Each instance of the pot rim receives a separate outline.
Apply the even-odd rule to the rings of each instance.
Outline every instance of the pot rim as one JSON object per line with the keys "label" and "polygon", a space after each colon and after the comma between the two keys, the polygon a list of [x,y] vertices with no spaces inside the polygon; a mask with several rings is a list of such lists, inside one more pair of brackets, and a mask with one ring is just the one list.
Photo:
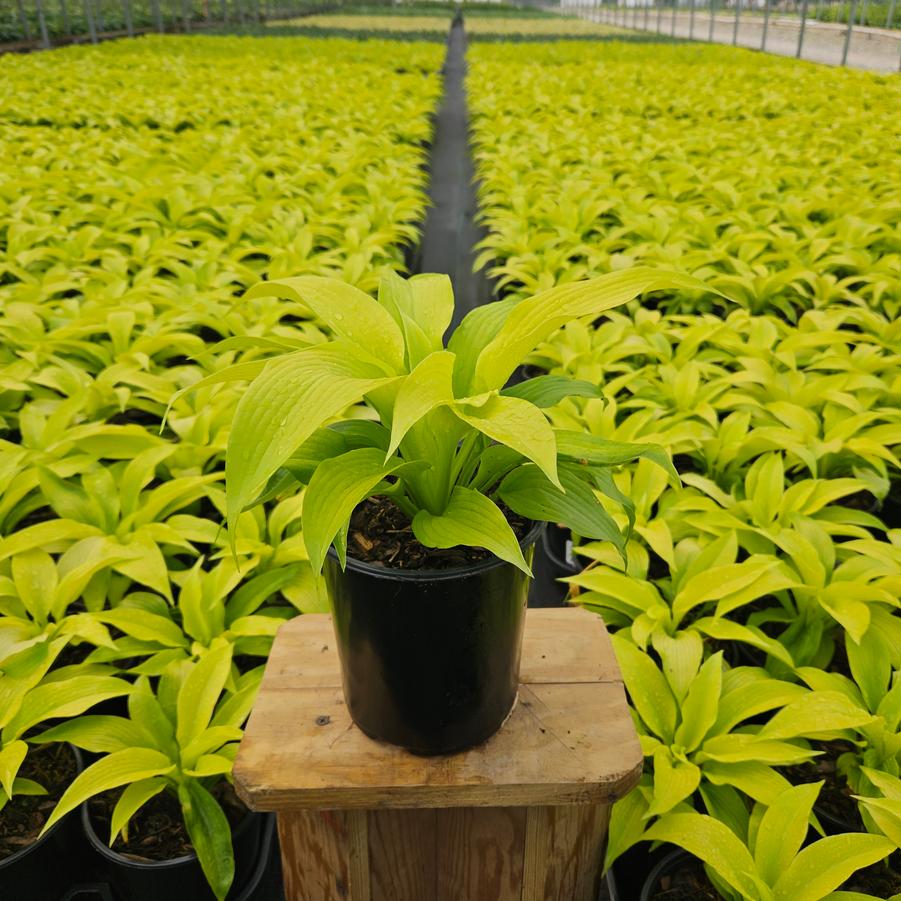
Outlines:
{"label": "pot rim", "polygon": [[[126,856],[114,850],[107,844],[100,839],[92,823],[88,800],[79,805],[79,812],[85,836],[95,851],[108,860],[115,863],[119,866],[139,870],[151,870],[189,866],[195,863],[199,863],[196,852],[165,860],[154,860],[140,861]],[[253,821],[257,814],[249,808],[245,816],[231,832],[233,843],[235,836],[245,831]]]}
{"label": "pot rim", "polygon": [[[27,846],[0,860],[0,871],[22,860],[52,837],[62,826],[72,814],[71,810],[53,825],[48,832],[42,835]],[[78,747],[65,742],[73,753],[76,763],[76,778],[84,770],[84,760]]]}
{"label": "pot rim", "polygon": [[640,901],[651,901],[652,893],[660,879],[666,872],[676,867],[684,861],[699,860],[693,855],[678,846],[672,846],[671,850],[655,865],[649,873],[642,887]]}
{"label": "pot rim", "polygon": [[578,575],[583,571],[584,567],[576,564],[572,564],[568,561],[560,557],[551,546],[549,536],[550,530],[546,529],[541,536],[541,545],[546,557],[556,566],[560,569],[572,575]]}
{"label": "pot rim", "polygon": [[[512,565],[493,554],[485,560],[465,566],[445,569],[423,569],[410,570],[380,566],[359,560],[348,554],[346,559],[347,569],[375,578],[391,581],[416,582],[427,582],[444,581],[465,578],[504,565]],[[546,521],[534,521],[529,531],[519,542],[520,547],[524,549],[536,543],[544,532]],[[331,545],[326,555],[335,562],[339,562],[337,553]]]}

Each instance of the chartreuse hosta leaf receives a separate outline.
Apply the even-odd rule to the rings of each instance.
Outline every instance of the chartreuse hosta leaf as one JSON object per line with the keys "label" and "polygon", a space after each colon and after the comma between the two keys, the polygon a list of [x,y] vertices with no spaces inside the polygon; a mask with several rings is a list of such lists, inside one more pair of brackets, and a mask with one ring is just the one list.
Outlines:
{"label": "chartreuse hosta leaf", "polygon": [[637,267],[632,269],[607,274],[591,280],[552,288],[516,305],[488,344],[481,349],[471,376],[470,391],[474,393],[502,387],[512,372],[537,345],[560,327],[584,316],[595,316],[625,303],[644,292],[662,289],[682,288],[705,291],[709,289],[701,281],[686,275]]}
{"label": "chartreuse hosta leaf", "polygon": [[441,514],[433,515],[427,510],[420,510],[414,517],[412,523],[413,533],[427,547],[447,548],[459,545],[471,545],[483,547],[528,573],[529,569],[518,543],[506,523],[504,515],[491,499],[480,493],[458,485],[453,490],[450,501]]}
{"label": "chartreuse hosta leaf", "polygon": [[831,893],[856,871],[878,861],[891,852],[893,843],[881,836],[858,834],[833,835],[801,848],[807,836],[813,804],[823,783],[788,788],[769,805],[757,805],[751,817],[747,833],[739,836],[718,819],[692,812],[667,813],[645,832],[643,839],[675,843],[703,861],[710,877],[730,901],[820,901],[835,897]]}
{"label": "chartreuse hosta leaf", "polygon": [[231,886],[234,875],[234,857],[229,823],[220,805],[198,779],[180,781],[177,791],[188,833],[208,882],[217,898],[224,898]]}
{"label": "chartreuse hosta leaf", "polygon": [[862,767],[862,773],[873,787],[872,795],[856,796],[862,808],[874,822],[878,830],[901,848],[901,780],[896,776],[867,767]]}
{"label": "chartreuse hosta leaf", "polygon": [[618,617],[640,647],[653,646],[670,676],[676,696],[681,699],[700,661],[704,639],[735,641],[759,648],[788,667],[793,663],[791,655],[782,644],[754,625],[746,624],[727,615],[747,605],[771,597],[774,593],[801,585],[798,576],[781,560],[773,554],[755,554],[736,563],[739,551],[735,533],[731,532],[702,547],[693,539],[676,545],[666,578],[651,581],[618,571],[609,565],[595,566],[567,580],[582,589],[577,600],[609,617]]}
{"label": "chartreuse hosta leaf", "polygon": [[[796,705],[801,708],[809,697],[816,707],[817,692],[810,692],[801,686],[771,678],[762,669],[750,667],[724,668],[721,652],[702,662],[700,653],[687,653],[677,666],[660,669],[654,659],[619,632],[613,636],[613,645],[636,716],[636,722],[645,756],[653,760],[654,778],[647,793],[644,818],[667,814],[705,785],[732,786],[765,805],[773,802],[789,785],[774,768],[811,759],[817,754],[799,741],[745,724],[759,714]],[[694,660],[694,671],[688,671],[688,664]]]}
{"label": "chartreuse hosta leaf", "polygon": [[365,353],[385,361],[389,370],[398,372],[404,363],[404,336],[388,310],[362,291],[337,280],[311,276],[293,278],[259,283],[245,294],[247,300],[269,295],[286,296],[310,308],[314,315],[338,338],[342,338]]}
{"label": "chartreuse hosta leaf", "polygon": [[59,718],[76,716],[104,700],[129,694],[132,686],[124,680],[111,675],[94,675],[86,671],[82,673],[49,669],[67,642],[66,638],[58,638],[48,642],[29,646],[5,659],[0,676],[0,787],[4,802],[20,793],[32,794],[42,791],[42,786],[17,776],[27,754],[31,731],[45,721]]}
{"label": "chartreuse hosta leaf", "polygon": [[304,542],[315,570],[320,570],[330,545],[357,505],[371,493],[373,489],[389,476],[410,465],[393,456],[386,464],[384,452],[377,448],[360,448],[322,462],[315,471],[304,494],[303,504]]}
{"label": "chartreuse hosta leaf", "polygon": [[[217,898],[225,898],[235,873],[229,824],[221,808],[210,793],[211,781],[230,774],[235,750],[261,678],[261,668],[236,677],[232,670],[232,646],[222,640],[196,663],[183,660],[171,664],[159,678],[155,691],[146,677],[139,677],[128,699],[129,717],[89,715],[62,722],[34,738],[37,742],[65,741],[102,756],[77,776],[61,798],[44,828],[48,829],[62,816],[98,793],[125,785],[112,814],[110,845],[120,833],[127,833],[129,820],[152,798],[166,790],[179,799],[186,828],[205,874]],[[235,690],[225,689],[230,680]]]}
{"label": "chartreuse hosta leaf", "polygon": [[[631,269],[552,289],[519,304],[501,302],[471,311],[444,349],[441,342],[454,308],[448,279],[430,274],[405,281],[392,273],[384,274],[377,301],[351,287],[308,276],[258,285],[248,296],[285,295],[308,308],[334,332],[331,341],[270,359],[243,395],[235,413],[226,459],[228,522],[233,540],[239,514],[252,502],[284,489],[288,474],[309,487],[303,510],[305,538],[313,569],[319,572],[329,544],[337,541],[342,563],[348,518],[356,505],[372,495],[389,495],[411,520],[416,537],[427,546],[478,545],[526,568],[515,535],[492,498],[500,498],[515,512],[528,518],[557,519],[591,537],[612,541],[623,552],[626,540],[596,495],[598,489],[627,507],[630,523],[635,514],[626,497],[617,491],[606,469],[644,456],[676,474],[660,447],[611,441],[571,432],[555,433],[542,408],[566,396],[597,397],[597,387],[555,376],[503,391],[508,375],[536,345],[562,324],[620,306],[645,291],[665,288],[704,291],[703,282],[663,270]],[[334,418],[361,399],[391,438],[386,446],[368,439],[342,455]],[[512,455],[499,458],[496,447],[506,448]]]}
{"label": "chartreuse hosta leaf", "polygon": [[104,791],[141,780],[172,773],[177,765],[161,752],[150,748],[135,747],[115,751],[97,761],[77,776],[64,793],[44,827],[44,831],[48,830],[57,820],[92,796]]}
{"label": "chartreuse hosta leaf", "polygon": [[590,382],[559,376],[546,375],[528,379],[516,385],[505,388],[501,391],[501,395],[521,398],[541,408],[554,406],[566,397],[575,397],[598,398],[603,396],[601,387]]}
{"label": "chartreuse hosta leaf", "polygon": [[238,406],[229,442],[226,468],[229,526],[234,531],[238,515],[263,486],[268,479],[317,428],[371,391],[391,381],[391,376],[372,359],[361,359],[355,355],[353,344],[337,342],[291,354],[273,361],[251,384]]}
{"label": "chartreuse hosta leaf", "polygon": [[379,286],[378,301],[389,313],[401,329],[406,347],[404,355],[407,368],[412,370],[428,355],[441,350],[443,335],[450,323],[454,308],[452,287],[448,276],[435,274],[421,274],[405,280],[392,273],[386,273]]}
{"label": "chartreuse hosta leaf", "polygon": [[536,465],[519,466],[504,477],[498,489],[498,494],[507,505],[533,520],[541,521],[564,522],[581,537],[611,541],[623,553],[625,546],[624,538],[617,525],[604,508],[596,503],[593,488],[585,477],[590,475],[588,468],[569,464],[561,464],[559,471],[560,482],[566,493],[562,493]]}

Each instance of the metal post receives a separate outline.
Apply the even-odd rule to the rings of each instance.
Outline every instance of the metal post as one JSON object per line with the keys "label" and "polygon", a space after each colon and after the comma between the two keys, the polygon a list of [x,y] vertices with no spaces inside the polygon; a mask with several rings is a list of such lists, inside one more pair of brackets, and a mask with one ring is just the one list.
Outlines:
{"label": "metal post", "polygon": [[887,28],[891,28],[893,24],[894,15],[896,3],[896,0],[890,0],[890,3],[887,15],[885,27]]}
{"label": "metal post", "polygon": [[259,0],[252,0],[252,8],[255,22],[260,24],[260,13]]}
{"label": "metal post", "polygon": [[802,56],[802,53],[808,8],[808,0],[802,0],[801,15],[800,27],[797,47],[796,56],[799,60]]}
{"label": "metal post", "polygon": [[816,21],[820,21],[821,0],[816,0],[815,13],[814,17]]}
{"label": "metal post", "polygon": [[856,12],[857,0],[851,0],[849,15],[848,27],[846,32],[842,55],[841,64],[843,66],[847,65],[847,60]]}
{"label": "metal post", "polygon": [[675,37],[676,27],[676,19],[678,0],[673,0],[673,7],[671,23],[671,37]]}
{"label": "metal post", "polygon": [[42,0],[35,0],[36,9],[41,37],[41,44],[44,49],[50,49],[50,43],[46,20],[44,12]]}
{"label": "metal post", "polygon": [[60,7],[63,25],[63,30],[66,35],[71,34],[71,24],[66,0],[60,0]]}
{"label": "metal post", "polygon": [[643,30],[648,31],[649,29],[649,16],[650,4],[649,0],[644,0],[644,13]]}
{"label": "metal post", "polygon": [[129,37],[134,37],[134,31],[131,4],[131,0],[122,0],[124,17],[125,19],[126,29]]}
{"label": "metal post", "polygon": [[30,24],[26,15],[22,0],[17,0],[17,12],[21,31],[25,40],[31,40],[31,33]]}
{"label": "metal post", "polygon": [[694,25],[695,9],[695,0],[690,0],[689,28],[689,39],[693,40]]}
{"label": "metal post", "polygon": [[739,28],[741,11],[741,6],[742,0],[735,0],[736,4],[735,9],[735,15],[733,29],[733,41],[732,39],[733,46],[737,46],[737,40]]}
{"label": "metal post", "polygon": [[191,18],[189,9],[188,0],[182,0],[181,4],[182,8],[182,16],[185,32],[190,31],[191,25]]}
{"label": "metal post", "polygon": [[862,26],[867,26],[867,16],[868,0],[863,0],[861,11],[860,22],[858,23]]}
{"label": "metal post", "polygon": [[715,0],[709,0],[709,8],[710,20],[708,34],[708,42],[713,42],[714,38],[715,18]]}
{"label": "metal post", "polygon": [[96,0],[96,5],[95,9],[96,15],[96,23],[97,31],[102,34],[105,30],[102,6],[102,0]]}
{"label": "metal post", "polygon": [[765,52],[767,40],[770,11],[770,0],[765,0],[764,13],[764,22],[760,49]]}
{"label": "metal post", "polygon": [[662,15],[662,4],[661,0],[654,0],[657,15],[656,16],[656,32],[658,35],[661,33]]}
{"label": "metal post", "polygon": [[91,42],[95,44],[97,43],[97,37],[96,24],[93,15],[91,0],[83,0],[85,16],[88,26]]}
{"label": "metal post", "polygon": [[157,32],[162,33],[164,32],[163,22],[159,0],[151,0],[151,6]]}
{"label": "metal post", "polygon": [[221,0],[221,18],[223,23],[227,22],[228,20],[227,0]]}

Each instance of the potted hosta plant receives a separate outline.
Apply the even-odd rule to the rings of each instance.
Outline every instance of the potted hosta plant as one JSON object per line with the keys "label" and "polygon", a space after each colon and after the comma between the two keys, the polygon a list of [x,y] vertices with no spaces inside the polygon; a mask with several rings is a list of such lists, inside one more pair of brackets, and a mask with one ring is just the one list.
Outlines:
{"label": "potted hosta plant", "polygon": [[71,745],[58,743],[35,747],[33,731],[48,720],[76,715],[106,700],[130,693],[129,683],[96,667],[64,666],[52,669],[68,641],[68,636],[41,642],[23,642],[17,649],[0,659],[0,883],[4,897],[39,898],[57,897],[65,888],[65,869],[77,837],[77,825],[71,817],[59,822],[59,816],[51,822],[51,809],[82,768],[81,756]]}
{"label": "potted hosta plant", "polygon": [[[226,454],[227,524],[232,537],[246,508],[303,486],[302,524],[305,546],[315,573],[325,568],[348,707],[357,725],[367,734],[423,754],[448,753],[478,744],[497,730],[514,705],[532,547],[546,521],[560,522],[589,539],[606,539],[624,551],[626,538],[599,500],[597,491],[622,502],[608,468],[644,455],[670,466],[660,447],[620,443],[552,427],[543,410],[570,395],[596,396],[597,386],[556,376],[537,377],[506,388],[510,375],[539,342],[572,319],[598,315],[647,291],[677,287],[706,290],[699,281],[679,274],[633,269],[555,288],[527,300],[495,302],[469,312],[445,348],[442,341],[453,311],[452,288],[445,276],[423,275],[405,280],[390,272],[382,278],[377,299],[341,282],[315,276],[260,283],[246,296],[280,295],[302,304],[331,332],[331,340],[308,347],[292,347],[274,357],[244,361],[208,377],[201,385],[233,379],[252,380],[236,409]],[[277,342],[260,339],[259,347],[273,349]]]}
{"label": "potted hosta plant", "polygon": [[132,901],[162,898],[225,899],[231,889],[245,886],[256,866],[263,822],[261,815],[248,812],[230,787],[231,766],[262,674],[260,668],[238,677],[232,669],[232,646],[221,637],[196,663],[184,660],[171,663],[158,678],[155,692],[147,676],[139,677],[128,697],[128,716],[90,715],[69,719],[34,737],[36,744],[65,740],[98,758],[76,777],[60,799],[44,828],[45,832],[78,807],[87,841],[99,858],[118,897]]}
{"label": "potted hosta plant", "polygon": [[863,901],[877,897],[861,893],[836,891],[853,873],[888,856],[895,847],[892,841],[880,835],[852,834],[830,836],[807,843],[812,810],[821,782],[787,789],[768,806],[757,804],[752,812],[736,807],[729,825],[719,819],[692,811],[687,805],[664,816],[646,831],[645,839],[672,843],[685,850],[674,852],[659,863],[648,876],[640,901],[678,897],[716,897],[731,901]]}

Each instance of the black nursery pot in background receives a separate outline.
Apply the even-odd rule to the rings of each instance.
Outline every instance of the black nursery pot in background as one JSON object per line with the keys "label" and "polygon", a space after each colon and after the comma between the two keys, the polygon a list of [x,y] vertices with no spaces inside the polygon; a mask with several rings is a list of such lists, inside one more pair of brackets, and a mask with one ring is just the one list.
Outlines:
{"label": "black nursery pot in background", "polygon": [[[117,901],[215,901],[214,896],[205,878],[196,854],[192,853],[172,860],[146,861],[128,857],[113,850],[97,835],[92,822],[89,805],[86,801],[80,808],[81,825],[90,846],[101,859],[100,867]],[[228,898],[235,898],[252,877],[258,867],[266,815],[248,812],[233,830],[232,836],[235,864],[235,877]]]}
{"label": "black nursery pot in background", "polygon": [[[529,580],[518,568],[495,557],[466,567],[444,570],[401,570],[376,566],[349,558],[343,573],[333,549],[326,559],[325,570],[341,664],[345,700],[354,722],[368,735],[423,755],[449,754],[479,744],[494,734],[512,709],[517,695],[521,647]],[[529,563],[543,524],[536,524],[520,544]]]}
{"label": "black nursery pot in background", "polygon": [[529,607],[568,607],[569,585],[558,580],[579,574],[583,568],[582,561],[570,555],[572,537],[569,530],[559,525],[550,523],[542,534],[536,550],[534,570],[535,578],[530,591]]}
{"label": "black nursery pot in background", "polygon": [[[39,901],[56,898],[66,889],[74,874],[80,873],[80,866],[83,855],[83,842],[77,816],[74,812],[65,816],[50,828],[47,833],[36,841],[13,854],[0,860],[0,898],[11,901],[18,899]],[[83,770],[83,760],[77,748],[68,746],[75,759],[76,774]]]}
{"label": "black nursery pot in background", "polygon": [[679,871],[702,866],[698,860],[688,853],[681,849],[674,849],[670,846],[671,850],[653,867],[646,879],[640,895],[640,901],[653,901],[661,894],[663,881],[668,877],[672,877]]}

